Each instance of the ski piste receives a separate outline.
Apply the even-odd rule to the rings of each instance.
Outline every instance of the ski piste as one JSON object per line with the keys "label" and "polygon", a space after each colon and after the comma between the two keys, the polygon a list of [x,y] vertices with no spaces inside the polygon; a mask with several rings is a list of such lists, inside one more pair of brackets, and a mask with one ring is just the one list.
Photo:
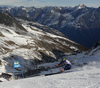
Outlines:
{"label": "ski piste", "polygon": [[52,73],[45,74],[45,76],[53,75],[58,74],[66,73],[73,72],[72,70],[67,70],[60,72],[61,71]]}
{"label": "ski piste", "polygon": [[[53,75],[58,74],[65,73],[72,72],[72,68],[71,70],[67,70],[60,72],[62,71],[51,73],[45,74],[45,76]],[[58,68],[63,66],[65,65],[61,65],[57,67],[52,67],[54,68]],[[71,64],[75,59],[77,58],[75,58],[71,60]],[[51,69],[52,69],[52,68],[51,67]]]}
{"label": "ski piste", "polygon": [[63,73],[61,72],[57,72],[53,73],[45,74],[45,76],[53,75]]}

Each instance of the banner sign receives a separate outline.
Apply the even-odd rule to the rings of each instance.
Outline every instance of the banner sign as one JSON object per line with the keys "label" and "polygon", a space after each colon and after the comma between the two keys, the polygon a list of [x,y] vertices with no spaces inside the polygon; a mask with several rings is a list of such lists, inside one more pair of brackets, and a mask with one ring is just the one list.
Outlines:
{"label": "banner sign", "polygon": [[20,63],[18,62],[20,61],[14,61],[14,68],[16,68],[21,67]]}
{"label": "banner sign", "polygon": [[20,68],[21,69],[22,77],[24,78],[23,72],[22,69],[19,58],[19,56],[16,61],[14,58],[15,57],[11,57],[13,58],[13,75],[15,75],[15,68]]}

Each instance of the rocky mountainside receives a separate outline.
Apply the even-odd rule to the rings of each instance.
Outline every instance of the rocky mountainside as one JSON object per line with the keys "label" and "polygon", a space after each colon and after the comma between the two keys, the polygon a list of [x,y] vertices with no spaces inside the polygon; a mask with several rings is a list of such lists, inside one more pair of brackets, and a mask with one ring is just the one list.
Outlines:
{"label": "rocky mountainside", "polygon": [[91,48],[92,49],[90,49],[85,53],[91,56],[96,54],[100,52],[100,40],[94,44]]}
{"label": "rocky mountainside", "polygon": [[[65,37],[64,36],[63,34],[53,29],[46,26],[46,27],[33,22],[27,21],[21,19],[17,19],[17,20],[10,16],[9,14],[5,13],[1,12],[3,13],[0,13],[0,70],[1,68],[0,72],[8,72],[6,73],[13,72],[13,62],[11,57],[12,55],[16,58],[15,59],[19,57],[24,71],[28,70],[29,69],[34,69],[39,64],[53,62],[57,60],[63,56],[65,55],[72,54],[75,50],[75,52],[80,51],[86,51],[87,49],[87,48],[79,44],[78,44],[71,40]],[[18,71],[18,69],[15,70]]]}
{"label": "rocky mountainside", "polygon": [[73,7],[56,7],[58,6],[54,7],[50,6],[50,7],[37,8],[33,7],[22,7],[24,6],[20,7],[10,8],[4,7],[6,8],[2,7],[1,6],[0,11],[8,11],[12,16],[29,20],[35,21],[41,24],[46,25],[60,31],[61,32],[71,39],[77,42],[78,43],[83,45],[87,47],[91,47],[93,44],[99,40],[100,40],[100,7],[98,8],[88,7],[83,4],[80,4],[80,5]]}

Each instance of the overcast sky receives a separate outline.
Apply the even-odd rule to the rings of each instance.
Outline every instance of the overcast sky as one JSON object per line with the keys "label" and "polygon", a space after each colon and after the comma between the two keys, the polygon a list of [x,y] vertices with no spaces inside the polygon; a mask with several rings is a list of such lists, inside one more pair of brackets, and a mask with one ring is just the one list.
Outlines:
{"label": "overcast sky", "polygon": [[33,6],[38,7],[51,6],[75,6],[81,4],[81,3],[87,5],[85,6],[94,7],[99,7],[100,5],[100,0],[0,0],[0,5],[7,5],[20,6],[24,6],[28,7]]}

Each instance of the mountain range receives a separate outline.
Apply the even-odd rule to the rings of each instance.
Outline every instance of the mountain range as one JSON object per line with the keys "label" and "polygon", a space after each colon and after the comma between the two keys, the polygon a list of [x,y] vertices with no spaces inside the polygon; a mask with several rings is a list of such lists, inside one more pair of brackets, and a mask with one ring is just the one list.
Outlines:
{"label": "mountain range", "polygon": [[84,4],[80,4],[80,5],[73,7],[65,6],[67,7],[55,6],[56,7],[51,6],[39,8],[31,7],[22,7],[24,6],[18,7],[12,7],[14,8],[6,7],[1,7],[0,10],[1,12],[5,12],[5,11],[9,13],[14,17],[17,17],[25,20],[29,20],[37,22],[43,25],[45,25],[55,29],[61,32],[66,36],[72,40],[80,44],[90,48],[90,47],[94,45],[93,44],[99,40],[100,40],[100,7],[96,8],[90,7],[85,6]]}

